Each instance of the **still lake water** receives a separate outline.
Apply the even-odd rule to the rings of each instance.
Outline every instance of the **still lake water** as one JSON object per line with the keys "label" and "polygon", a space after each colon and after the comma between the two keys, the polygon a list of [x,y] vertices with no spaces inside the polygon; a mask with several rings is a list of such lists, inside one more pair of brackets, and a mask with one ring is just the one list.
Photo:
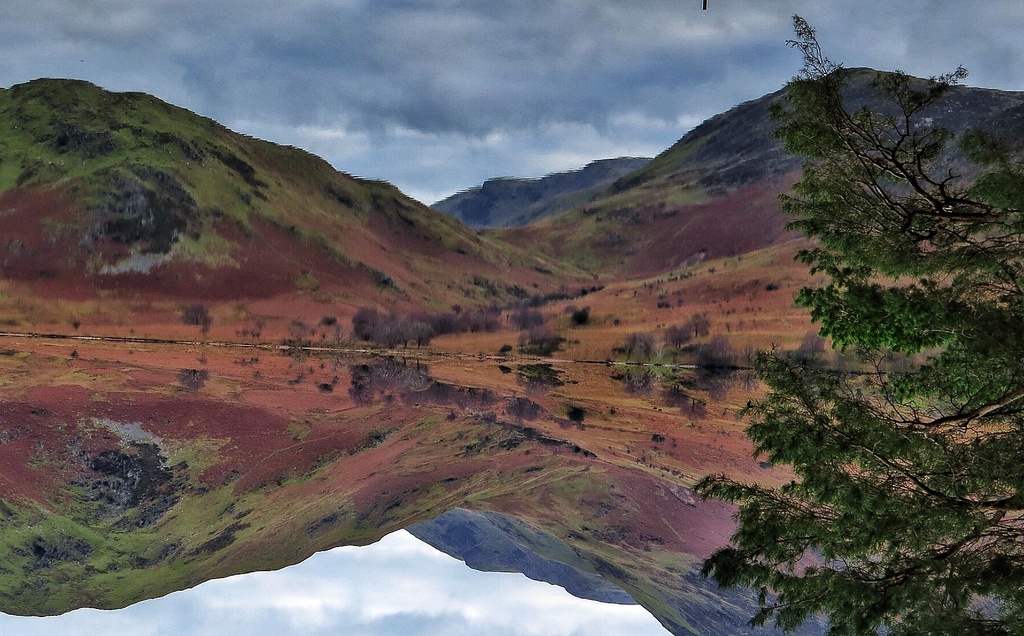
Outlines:
{"label": "still lake water", "polygon": [[[667,366],[661,368],[525,359],[495,360],[436,355],[416,358],[349,354],[291,355],[209,348],[202,353],[153,345],[152,350],[77,344],[74,357],[58,356],[32,341],[21,354],[0,357],[0,491],[0,563],[5,571],[0,610],[53,615],[81,605],[128,608],[118,611],[79,610],[49,618],[0,617],[0,634],[274,634],[662,634],[666,631],[743,634],[755,600],[748,591],[723,591],[699,574],[700,562],[732,532],[731,507],[695,496],[686,486],[706,471],[725,467],[756,478],[767,469],[754,461],[735,410],[748,400],[737,373]],[[523,571],[575,590],[615,584],[645,604],[643,608],[581,600],[550,584],[531,581],[522,575],[478,573],[400,529],[463,508],[503,517],[488,527],[457,526],[445,551],[467,558],[476,547],[491,548]],[[565,578],[537,573],[518,552],[495,547],[503,536],[530,553],[573,569]],[[281,569],[212,581],[153,600],[137,601],[252,568]],[[294,565],[314,551],[383,538],[372,547],[339,547]],[[38,507],[47,497],[59,503],[52,512]]]}
{"label": "still lake water", "polygon": [[416,635],[633,635],[665,635],[665,629],[643,607],[607,604],[576,598],[559,587],[529,579],[520,574],[480,573],[402,531],[391,534],[368,547],[342,547],[318,554],[300,564],[274,572],[257,572],[214,581],[115,611],[84,609],[53,617],[17,617],[0,614],[0,633],[11,636],[96,636],[167,636],[190,635],[305,636],[346,634],[351,636]]}

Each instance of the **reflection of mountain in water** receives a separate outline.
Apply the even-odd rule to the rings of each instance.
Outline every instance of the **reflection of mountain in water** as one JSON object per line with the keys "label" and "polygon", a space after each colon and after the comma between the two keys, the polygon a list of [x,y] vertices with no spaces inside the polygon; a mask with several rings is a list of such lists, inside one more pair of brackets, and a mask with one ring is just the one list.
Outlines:
{"label": "reflection of mountain in water", "polygon": [[[433,520],[412,525],[405,530],[431,546],[465,562],[468,567],[485,572],[519,572],[532,579],[560,586],[576,597],[607,603],[628,604],[638,603],[629,593],[610,580],[630,580],[630,574],[623,572],[600,572],[592,561],[595,556],[565,543],[554,536],[512,516],[494,512],[454,509]],[[768,628],[754,629],[746,627],[738,618],[753,604],[753,593],[743,590],[723,590],[691,571],[681,575],[674,586],[662,586],[660,601],[666,603],[687,620],[689,625],[667,625],[672,633],[734,634],[778,634],[777,630]],[[795,632],[800,636],[811,636],[824,632],[822,624],[811,621]]]}
{"label": "reflection of mountain in water", "polygon": [[[606,365],[483,360],[438,356],[421,360],[332,353],[279,355],[208,347],[196,372],[175,345],[156,346],[144,356],[99,343],[78,342],[71,358],[58,357],[43,343],[32,341],[0,358],[6,381],[0,392],[0,613],[53,616],[78,607],[117,608],[236,573],[280,569],[338,545],[366,545],[410,524],[419,536],[482,570],[516,570],[560,585],[578,596],[616,603],[638,602],[674,634],[745,634],[754,603],[751,592],[723,591],[699,575],[700,561],[729,538],[732,507],[694,497],[687,487],[697,473],[722,469],[773,480],[774,472],[749,458],[749,444],[733,418],[715,422],[713,416],[746,401],[735,382],[706,387],[693,372],[676,368],[645,379],[640,392]],[[696,399],[710,406],[692,409]],[[87,376],[88,388],[74,384]]]}
{"label": "reflection of mountain in water", "polygon": [[415,524],[407,528],[410,533],[439,550],[464,561],[471,568],[487,572],[520,572],[531,579],[548,582],[562,587],[576,597],[608,603],[631,604],[637,603],[628,593],[612,583],[603,579],[591,563],[581,558],[572,548],[551,535],[512,517],[498,513],[454,509],[431,521]]}

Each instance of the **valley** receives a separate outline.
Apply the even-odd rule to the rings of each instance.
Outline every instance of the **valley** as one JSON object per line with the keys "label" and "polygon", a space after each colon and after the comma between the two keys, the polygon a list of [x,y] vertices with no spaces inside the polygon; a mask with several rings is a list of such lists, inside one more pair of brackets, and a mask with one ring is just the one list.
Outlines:
{"label": "valley", "polygon": [[[768,350],[841,373],[859,371],[858,363],[830,349],[795,296],[824,279],[793,258],[814,244],[788,228],[779,200],[799,178],[800,161],[781,150],[766,114],[776,92],[708,120],[648,164],[572,195],[586,198],[524,226],[475,230],[406,196],[389,184],[342,174],[311,154],[233,133],[215,122],[140,93],[112,93],[82,81],[39,80],[0,91],[0,579],[0,612],[43,616],[81,607],[119,608],[214,578],[290,565],[336,545],[366,545],[393,531],[443,518],[478,529],[484,518],[513,536],[531,536],[529,552],[626,593],[675,634],[742,634],[758,602],[750,591],[722,590],[699,573],[702,561],[730,540],[735,507],[695,495],[689,488],[709,474],[775,486],[793,478],[789,470],[754,456],[742,411],[765,392],[750,368],[757,351]],[[1015,135],[1022,94],[972,89],[936,120],[960,130],[977,117]],[[566,202],[560,192],[537,208]]]}

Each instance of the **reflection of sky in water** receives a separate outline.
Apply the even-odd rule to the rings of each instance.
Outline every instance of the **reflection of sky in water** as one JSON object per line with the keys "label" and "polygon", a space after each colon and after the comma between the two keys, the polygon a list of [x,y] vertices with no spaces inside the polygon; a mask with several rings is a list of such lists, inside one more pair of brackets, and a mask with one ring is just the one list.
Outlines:
{"label": "reflection of sky in water", "polygon": [[277,572],[259,572],[211,582],[116,612],[79,610],[58,617],[24,618],[0,615],[0,633],[8,635],[130,635],[134,636],[243,634],[255,636],[324,635],[523,635],[666,634],[658,622],[640,606],[609,605],[575,598],[558,587],[529,580],[521,574],[479,573],[401,530],[366,548],[344,547],[314,556],[306,562]]}

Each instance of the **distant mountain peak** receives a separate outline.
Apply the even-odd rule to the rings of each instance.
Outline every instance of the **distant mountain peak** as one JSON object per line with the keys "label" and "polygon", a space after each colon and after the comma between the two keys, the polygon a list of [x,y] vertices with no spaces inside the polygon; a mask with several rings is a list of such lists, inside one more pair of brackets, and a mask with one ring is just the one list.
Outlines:
{"label": "distant mountain peak", "polygon": [[[681,266],[700,253],[709,258],[737,255],[792,238],[778,199],[798,177],[804,158],[788,154],[774,134],[779,124],[769,117],[769,106],[786,96],[785,87],[705,120],[640,169],[621,176],[595,196],[536,224],[504,230],[503,238],[565,259],[597,275],[606,277],[651,275]],[[1024,93],[954,85],[932,114],[932,123],[958,134],[974,128],[990,131],[1024,149]],[[855,108],[863,104],[873,109],[885,108],[872,84],[879,72],[862,68],[843,69],[849,82],[846,94]]]}
{"label": "distant mountain peak", "polygon": [[509,227],[523,225],[558,213],[586,201],[615,180],[644,166],[651,159],[638,156],[596,160],[579,169],[553,173],[537,178],[499,177],[489,179],[479,186],[463,191],[436,203],[432,207],[452,215],[473,227]]}

